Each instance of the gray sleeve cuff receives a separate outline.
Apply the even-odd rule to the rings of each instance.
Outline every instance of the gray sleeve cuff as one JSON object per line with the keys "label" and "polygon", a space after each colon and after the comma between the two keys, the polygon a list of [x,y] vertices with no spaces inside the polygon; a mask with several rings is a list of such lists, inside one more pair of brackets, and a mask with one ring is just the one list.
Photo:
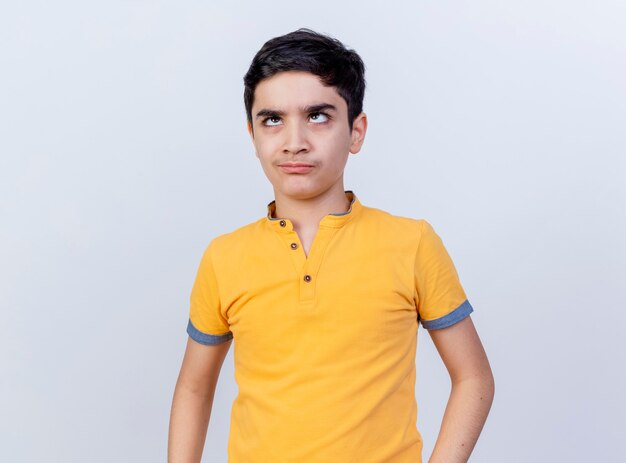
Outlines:
{"label": "gray sleeve cuff", "polygon": [[187,326],[187,332],[190,337],[195,341],[201,344],[207,345],[211,345],[220,344],[234,338],[232,332],[228,331],[227,333],[220,335],[213,335],[204,333],[200,331],[192,324],[190,319]]}
{"label": "gray sleeve cuff", "polygon": [[419,319],[424,328],[429,330],[445,328],[454,324],[469,316],[473,312],[473,308],[467,299],[464,302],[451,312],[444,316],[433,320],[427,320]]}

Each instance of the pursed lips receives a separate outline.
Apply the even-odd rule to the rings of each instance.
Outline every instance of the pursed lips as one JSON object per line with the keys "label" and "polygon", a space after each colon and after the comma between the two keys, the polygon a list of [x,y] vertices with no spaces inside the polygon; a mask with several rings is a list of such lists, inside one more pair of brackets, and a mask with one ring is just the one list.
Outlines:
{"label": "pursed lips", "polygon": [[284,163],[279,165],[282,171],[287,174],[307,174],[313,170],[314,166],[309,164],[303,163]]}
{"label": "pursed lips", "polygon": [[302,163],[282,163],[284,164],[279,164],[279,166],[286,167],[311,167],[314,165]]}

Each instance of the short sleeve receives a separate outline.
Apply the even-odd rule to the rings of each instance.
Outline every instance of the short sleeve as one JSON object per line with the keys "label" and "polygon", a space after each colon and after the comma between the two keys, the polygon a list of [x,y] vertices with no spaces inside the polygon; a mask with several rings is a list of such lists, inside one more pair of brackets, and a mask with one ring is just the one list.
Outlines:
{"label": "short sleeve", "polygon": [[222,313],[217,281],[212,255],[212,242],[206,249],[202,257],[192,289],[190,299],[190,308],[187,332],[194,341],[207,345],[220,344],[233,338],[228,322]]}
{"label": "short sleeve", "polygon": [[417,249],[415,259],[415,302],[417,309],[419,322],[428,330],[445,328],[458,322],[470,315],[473,311],[462,286],[454,264],[441,239],[428,221],[422,219],[420,240]]}

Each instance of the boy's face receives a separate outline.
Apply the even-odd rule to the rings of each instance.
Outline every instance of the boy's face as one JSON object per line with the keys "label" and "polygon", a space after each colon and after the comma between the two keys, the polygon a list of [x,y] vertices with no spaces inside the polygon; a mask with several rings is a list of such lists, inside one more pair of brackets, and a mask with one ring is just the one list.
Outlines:
{"label": "boy's face", "polygon": [[[343,172],[350,153],[359,153],[368,123],[364,112],[356,118],[350,132],[347,114],[347,104],[334,88],[324,86],[316,75],[301,71],[288,71],[279,73],[260,82],[256,88],[252,111],[252,128],[248,122],[248,130],[265,174],[273,186],[275,195],[299,199],[307,199],[315,197],[334,187],[343,189]],[[285,165],[295,163],[307,165],[291,168]]]}

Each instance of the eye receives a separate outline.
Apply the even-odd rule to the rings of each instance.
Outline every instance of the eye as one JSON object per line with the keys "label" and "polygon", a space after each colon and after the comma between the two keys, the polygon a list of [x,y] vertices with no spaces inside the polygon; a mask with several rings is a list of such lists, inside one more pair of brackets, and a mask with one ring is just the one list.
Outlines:
{"label": "eye", "polygon": [[[321,112],[314,112],[316,113],[311,113],[310,117],[317,123],[320,124],[327,122],[330,120],[330,116],[328,114]],[[322,119],[319,119],[321,115]]]}
{"label": "eye", "polygon": [[273,120],[281,121],[279,116],[270,116],[263,119],[262,124],[270,127],[278,125],[279,124],[269,124],[268,121]]}

